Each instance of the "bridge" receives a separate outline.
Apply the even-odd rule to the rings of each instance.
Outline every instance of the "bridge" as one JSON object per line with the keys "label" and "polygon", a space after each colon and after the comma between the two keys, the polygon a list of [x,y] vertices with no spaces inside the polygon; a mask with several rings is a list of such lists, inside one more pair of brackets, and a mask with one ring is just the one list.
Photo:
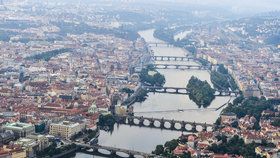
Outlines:
{"label": "bridge", "polygon": [[153,46],[158,47],[159,46],[168,47],[172,47],[173,45],[163,42],[151,42],[147,43],[149,46]]}
{"label": "bridge", "polygon": [[[147,153],[136,151],[134,150],[124,149],[113,147],[99,145],[97,144],[93,145],[78,143],[74,143],[78,146],[82,148],[88,149],[92,149],[92,151],[87,150],[83,150],[83,151],[88,153],[91,154],[103,156],[108,157],[114,157],[125,158],[130,157],[128,158],[133,158],[137,156],[138,157],[147,158],[151,158],[155,157],[155,155]],[[109,152],[107,154],[100,151],[101,150]],[[128,156],[123,156],[123,154],[127,155]]]}
{"label": "bridge", "polygon": [[[140,116],[115,116],[118,124],[125,124],[133,126],[145,127],[162,129],[180,131],[191,132],[195,133],[201,131],[212,131],[215,126],[213,124],[201,123],[192,122],[182,121],[172,119],[156,118],[151,118]],[[156,121],[157,123],[159,125],[156,125]],[[168,124],[171,126],[166,126]],[[144,123],[147,122],[149,123]],[[176,126],[177,124],[177,128]]]}
{"label": "bridge", "polygon": [[[190,93],[188,89],[185,87],[163,87],[147,86],[142,86],[142,88],[143,88],[150,92],[164,93],[179,94],[184,94],[188,95]],[[214,91],[216,91],[214,95],[217,96],[230,96],[235,95],[233,96],[238,96],[239,93],[240,95],[240,91],[223,90],[214,89],[216,90]]]}
{"label": "bridge", "polygon": [[203,70],[209,70],[210,68],[205,66],[197,65],[187,65],[171,64],[152,64],[154,65],[156,69],[181,69],[185,70],[188,69]]}
{"label": "bridge", "polygon": [[186,61],[195,60],[195,58],[193,57],[188,56],[184,57],[172,56],[152,56],[152,59],[155,61]]}

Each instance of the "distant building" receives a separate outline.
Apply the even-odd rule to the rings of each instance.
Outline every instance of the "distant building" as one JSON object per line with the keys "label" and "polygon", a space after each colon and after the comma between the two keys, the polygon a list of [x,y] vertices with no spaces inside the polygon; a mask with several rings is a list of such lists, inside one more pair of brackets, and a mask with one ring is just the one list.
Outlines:
{"label": "distant building", "polygon": [[68,121],[62,121],[64,122],[56,123],[51,123],[50,125],[50,129],[49,134],[61,137],[67,139],[68,139],[72,136],[85,129],[85,123],[76,123]]}
{"label": "distant building", "polygon": [[7,144],[11,141],[13,141],[15,138],[14,132],[10,130],[8,130],[2,133],[0,133],[0,145]]}
{"label": "distant building", "polygon": [[16,137],[25,137],[30,134],[35,133],[35,126],[31,124],[23,123],[19,122],[15,122],[13,123],[9,123],[3,126],[4,131],[5,130],[9,130],[13,131]]}
{"label": "distant building", "polygon": [[237,119],[237,115],[234,113],[224,113],[220,115],[221,119],[221,123],[224,124],[230,124]]}

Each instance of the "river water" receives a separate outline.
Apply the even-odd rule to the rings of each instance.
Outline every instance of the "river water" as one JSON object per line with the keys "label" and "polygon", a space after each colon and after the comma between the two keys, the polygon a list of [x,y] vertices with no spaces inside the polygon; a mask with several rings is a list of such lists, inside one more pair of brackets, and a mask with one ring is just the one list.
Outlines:
{"label": "river water", "polygon": [[[211,108],[216,108],[227,102],[231,97],[216,97],[208,108],[200,108],[192,101],[191,101],[187,95],[170,94],[158,93],[149,93],[147,99],[142,103],[134,103],[134,109],[135,115],[159,118],[165,118],[179,120],[192,121],[204,123],[214,123],[222,110],[216,111]],[[148,128],[125,125],[115,125],[113,133],[101,131],[99,138],[99,144],[107,146],[129,149],[150,153],[154,150],[156,145],[163,144],[167,141],[176,138],[182,134],[181,132]],[[202,80],[205,80],[212,85],[209,72],[205,70],[186,70],[164,69],[157,70],[164,75],[166,79],[166,82],[164,86],[186,87],[187,83],[191,76],[195,76]],[[151,47],[155,55],[164,56],[185,56],[188,52],[180,48],[158,46],[160,47]],[[158,39],[154,38],[153,34],[154,29],[138,32],[147,42],[163,42]],[[157,63],[185,64],[198,64],[191,61],[162,61]],[[82,157],[86,158],[91,156],[79,153],[78,152],[76,157]],[[183,108],[183,112],[177,110]],[[93,156],[99,158],[99,157]]]}

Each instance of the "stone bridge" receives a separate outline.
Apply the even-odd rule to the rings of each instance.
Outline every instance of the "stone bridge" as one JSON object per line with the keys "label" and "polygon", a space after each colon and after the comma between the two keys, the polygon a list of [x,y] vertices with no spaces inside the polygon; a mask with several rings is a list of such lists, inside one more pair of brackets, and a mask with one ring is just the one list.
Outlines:
{"label": "stone bridge", "polygon": [[[143,88],[150,92],[164,93],[179,94],[186,94],[186,95],[190,93],[187,88],[181,87],[162,87],[146,86],[142,86],[142,88]],[[233,96],[231,95],[238,96],[240,93],[240,91],[221,90],[215,89],[215,91],[216,91],[214,95],[217,96]]]}
{"label": "stone bridge", "polygon": [[[154,128],[164,129],[171,130],[180,131],[193,132],[193,133],[201,131],[209,131],[213,130],[214,126],[213,124],[201,123],[192,122],[182,121],[172,119],[156,118],[151,118],[140,116],[116,116],[117,123],[120,124],[127,124],[133,126],[145,127]],[[166,125],[169,124],[169,126]]]}
{"label": "stone bridge", "polygon": [[152,56],[152,59],[155,61],[186,61],[195,60],[195,58],[190,56],[183,57],[173,56]]}
{"label": "stone bridge", "polygon": [[152,64],[154,65],[156,69],[182,69],[184,70],[189,69],[204,70],[209,70],[210,68],[206,66],[198,65],[187,65],[171,64]]}
{"label": "stone bridge", "polygon": [[[84,152],[86,152],[90,154],[99,155],[107,157],[111,157],[118,158],[116,157],[123,158],[127,158],[125,157],[133,158],[137,156],[137,157],[148,158],[154,158],[155,156],[155,155],[147,153],[136,151],[134,150],[124,149],[113,147],[99,145],[97,144],[93,145],[78,143],[74,143],[78,146],[82,148],[84,148],[84,150],[80,149]],[[102,152],[102,150],[104,151],[108,151],[106,153]],[[92,149],[92,151],[86,150],[87,149]]]}

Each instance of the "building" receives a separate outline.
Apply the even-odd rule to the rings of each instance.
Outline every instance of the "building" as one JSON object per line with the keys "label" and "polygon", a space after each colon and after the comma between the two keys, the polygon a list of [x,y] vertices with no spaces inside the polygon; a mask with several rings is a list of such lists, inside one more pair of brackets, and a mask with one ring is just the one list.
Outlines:
{"label": "building", "polygon": [[14,132],[10,130],[8,130],[2,133],[0,133],[0,143],[1,145],[6,144],[10,143],[9,142],[14,140],[15,138]]}
{"label": "building", "polygon": [[12,123],[8,123],[5,125],[3,127],[4,130],[10,130],[14,132],[16,138],[22,137],[26,137],[28,135],[35,133],[35,126],[31,124],[23,123],[19,122],[16,122]]}
{"label": "building", "polygon": [[6,146],[6,145],[0,148],[0,157],[3,158],[27,158],[27,156],[26,151],[21,148],[19,147],[21,146],[15,145],[10,145]]}
{"label": "building", "polygon": [[49,134],[53,135],[67,139],[72,138],[70,137],[85,129],[85,123],[76,123],[68,121],[62,121],[64,122],[56,123],[51,123],[50,125],[50,129]]}
{"label": "building", "polygon": [[20,146],[21,148],[25,150],[28,156],[29,157],[33,157],[35,156],[37,151],[41,151],[43,150],[49,146],[49,141],[47,137],[43,135],[39,135],[31,134],[33,135],[29,135],[25,138],[21,138],[15,142],[15,144]]}
{"label": "building", "polygon": [[224,124],[230,124],[236,120],[237,119],[237,115],[234,113],[224,113],[220,115],[221,119],[221,123]]}

